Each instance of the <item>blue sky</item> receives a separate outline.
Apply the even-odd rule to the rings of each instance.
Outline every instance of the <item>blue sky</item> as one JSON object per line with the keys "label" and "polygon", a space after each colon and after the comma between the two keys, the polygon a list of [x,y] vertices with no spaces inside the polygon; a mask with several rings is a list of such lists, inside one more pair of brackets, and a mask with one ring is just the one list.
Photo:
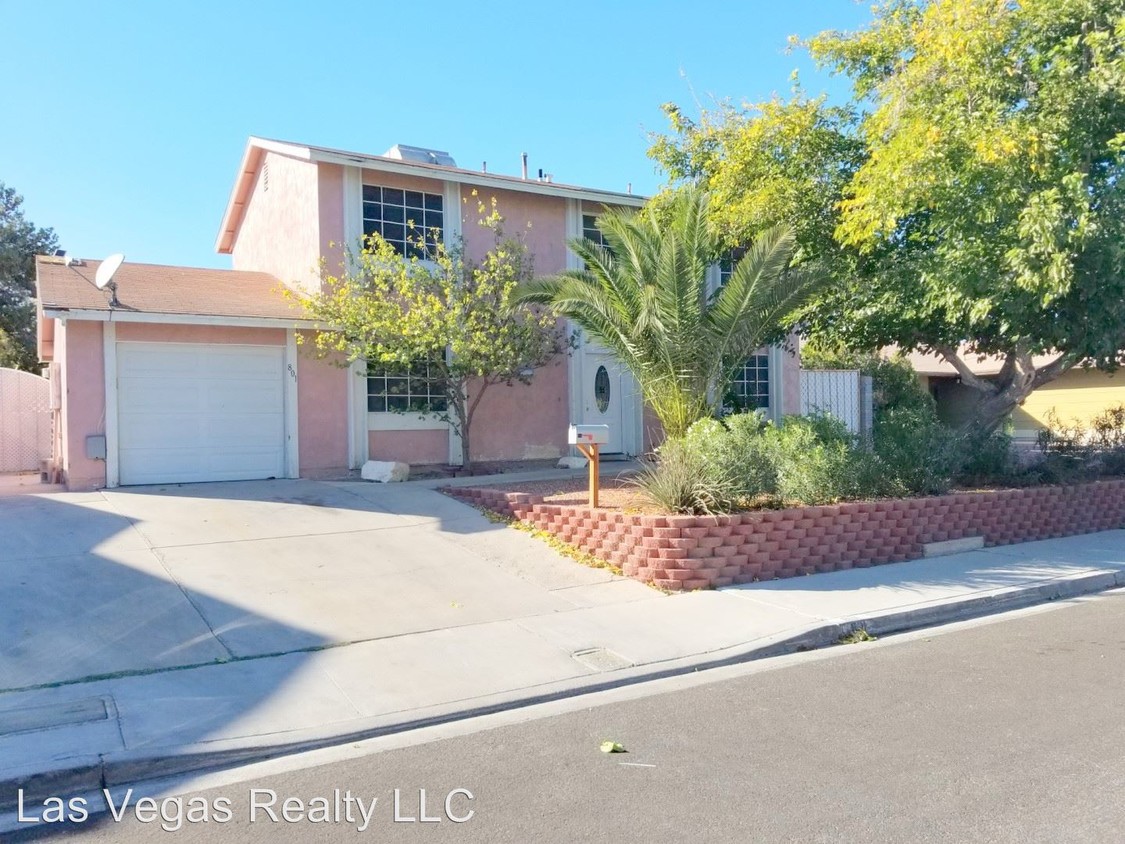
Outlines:
{"label": "blue sky", "polygon": [[0,67],[7,82],[0,145],[0,179],[24,194],[27,214],[38,225],[53,226],[70,255],[96,258],[122,250],[132,261],[226,267],[230,258],[214,253],[214,241],[246,139],[255,135],[378,154],[397,142],[449,150],[461,167],[516,174],[521,151],[529,152],[531,171],[542,167],[563,182],[650,194],[662,181],[646,154],[648,132],[665,129],[659,105],[670,100],[688,107],[712,97],[755,100],[789,90],[789,72],[799,67],[806,89],[841,94],[841,82],[814,72],[803,55],[786,53],[786,37],[831,28],[854,29],[868,20],[868,6],[851,0],[560,2],[288,2],[71,2],[0,0],[0,17],[5,33]]}

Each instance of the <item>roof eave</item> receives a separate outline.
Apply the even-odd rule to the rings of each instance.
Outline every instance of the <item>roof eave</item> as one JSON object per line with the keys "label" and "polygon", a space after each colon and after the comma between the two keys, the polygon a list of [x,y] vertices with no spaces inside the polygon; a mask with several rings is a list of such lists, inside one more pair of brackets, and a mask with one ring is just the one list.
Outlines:
{"label": "roof eave", "polygon": [[315,328],[319,325],[315,320],[292,317],[274,317],[266,316],[187,314],[150,311],[131,311],[115,309],[72,308],[54,305],[44,305],[42,311],[44,318],[84,320],[102,322],[120,322],[231,326],[242,327]]}
{"label": "roof eave", "polygon": [[434,178],[460,183],[466,183],[499,189],[562,197],[609,204],[641,207],[647,201],[647,197],[635,194],[601,190],[551,182],[523,179],[441,165],[403,161],[383,156],[369,155],[317,147],[307,147],[311,161],[352,166],[404,175],[432,174]]}

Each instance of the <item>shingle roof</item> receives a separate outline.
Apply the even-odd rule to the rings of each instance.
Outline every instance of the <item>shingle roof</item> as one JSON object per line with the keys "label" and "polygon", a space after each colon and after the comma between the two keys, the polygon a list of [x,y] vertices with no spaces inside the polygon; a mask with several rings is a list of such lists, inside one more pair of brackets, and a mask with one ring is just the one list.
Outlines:
{"label": "shingle roof", "polygon": [[[124,262],[114,276],[119,304],[117,311],[162,314],[220,316],[298,320],[307,317],[282,296],[283,284],[268,273],[145,264]],[[110,290],[98,290],[94,283],[95,274],[101,261],[79,259],[68,266],[63,258],[36,256],[39,301],[45,310],[83,310],[110,311]]]}

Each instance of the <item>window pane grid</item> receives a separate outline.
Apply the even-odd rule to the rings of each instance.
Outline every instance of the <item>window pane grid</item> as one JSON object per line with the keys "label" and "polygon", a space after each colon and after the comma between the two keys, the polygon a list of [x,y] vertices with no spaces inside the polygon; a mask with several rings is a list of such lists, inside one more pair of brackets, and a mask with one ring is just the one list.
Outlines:
{"label": "window pane grid", "polygon": [[[363,207],[362,206],[364,235],[380,234],[400,255],[424,259],[432,256],[432,249],[441,239],[444,227],[443,200],[442,195],[369,185],[364,185],[362,189]],[[423,237],[425,246],[421,247],[414,242]]]}
{"label": "window pane grid", "polygon": [[745,249],[741,247],[735,247],[724,252],[719,263],[719,275],[720,287],[724,286],[731,276],[736,265],[746,253]]}
{"label": "window pane grid", "polygon": [[733,392],[749,407],[764,409],[769,407],[769,359],[768,354],[756,354],[747,360],[737,372],[732,385]]}
{"label": "window pane grid", "polygon": [[376,413],[395,412],[439,413],[447,411],[447,401],[443,385],[435,367],[423,362],[398,370],[368,368],[368,411]]}
{"label": "window pane grid", "polygon": [[582,234],[583,238],[594,242],[601,246],[608,248],[603,235],[596,225],[596,215],[582,215]]}

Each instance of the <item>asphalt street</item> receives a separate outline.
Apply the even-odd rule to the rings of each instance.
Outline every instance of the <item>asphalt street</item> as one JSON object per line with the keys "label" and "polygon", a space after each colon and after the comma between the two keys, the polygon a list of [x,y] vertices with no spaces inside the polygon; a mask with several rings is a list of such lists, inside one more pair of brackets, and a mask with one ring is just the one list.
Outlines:
{"label": "asphalt street", "polygon": [[[737,677],[639,698],[612,700],[596,707],[177,796],[163,805],[164,817],[142,824],[130,804],[119,823],[102,814],[76,826],[46,825],[14,834],[4,840],[255,842],[355,841],[558,842],[985,841],[1120,842],[1125,833],[1125,593],[1117,592],[941,631],[837,647],[829,657],[786,658],[777,668],[761,663]],[[619,742],[626,753],[603,754],[598,747],[605,739]],[[422,822],[419,789],[425,789],[428,822]],[[288,798],[291,822],[282,813]]]}

